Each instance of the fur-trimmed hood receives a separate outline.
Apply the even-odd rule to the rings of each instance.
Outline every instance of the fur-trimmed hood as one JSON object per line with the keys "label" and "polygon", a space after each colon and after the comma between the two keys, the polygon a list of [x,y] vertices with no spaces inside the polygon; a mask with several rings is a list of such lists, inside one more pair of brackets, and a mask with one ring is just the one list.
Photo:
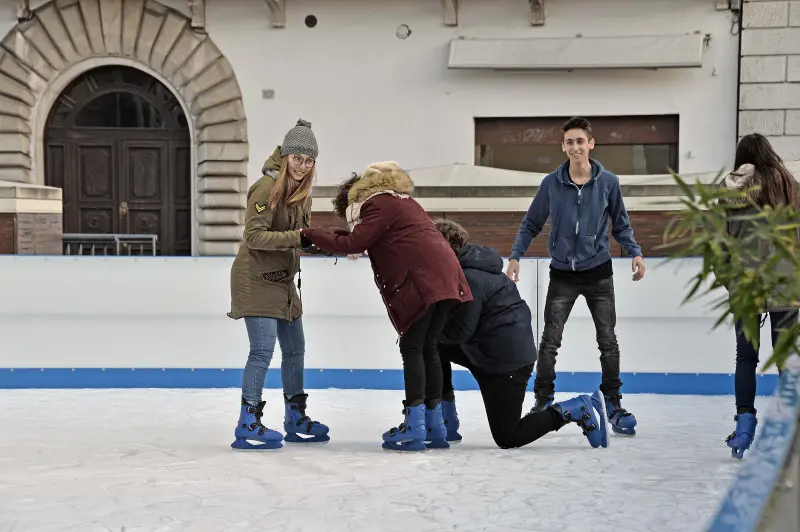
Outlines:
{"label": "fur-trimmed hood", "polygon": [[[741,191],[750,189],[756,186],[760,186],[761,182],[760,178],[756,172],[753,164],[745,163],[740,166],[735,170],[731,172],[725,177],[720,186],[730,191]],[[729,204],[745,202],[745,198],[738,197],[734,198],[724,198],[719,201]],[[749,193],[752,197],[754,190]]]}
{"label": "fur-trimmed hood", "polygon": [[351,231],[360,221],[360,212],[364,203],[374,196],[382,194],[388,194],[401,199],[408,199],[413,189],[413,183],[409,175],[405,172],[393,161],[374,163],[367,167],[359,180],[355,182],[348,192],[348,205],[346,213],[346,218]]}
{"label": "fur-trimmed hood", "polygon": [[387,168],[387,171],[382,171],[378,166],[383,163],[378,163],[369,167],[360,180],[353,184],[348,194],[348,206],[357,203],[362,203],[379,192],[393,193],[407,196],[411,194],[413,190],[413,183],[409,175],[405,172],[398,168]]}

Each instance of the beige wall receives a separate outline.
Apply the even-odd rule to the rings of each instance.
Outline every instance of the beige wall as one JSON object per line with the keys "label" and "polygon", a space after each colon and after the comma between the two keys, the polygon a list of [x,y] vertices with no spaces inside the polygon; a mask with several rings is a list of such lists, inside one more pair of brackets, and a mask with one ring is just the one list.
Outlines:
{"label": "beige wall", "polygon": [[[45,73],[33,73],[4,53],[0,71],[23,80],[23,88],[12,78],[5,81],[25,99],[19,119],[9,119],[0,142],[0,179],[43,184],[42,132],[49,107],[67,82],[92,65],[118,61],[139,66],[171,85],[193,117],[195,253],[202,254],[233,254],[241,235],[245,187],[259,177],[263,160],[300,116],[312,122],[320,143],[318,185],[332,185],[373,160],[395,159],[408,168],[416,169],[461,163],[471,165],[474,158],[474,117],[672,114],[680,115],[679,163],[682,173],[715,172],[731,163],[735,137],[738,36],[731,33],[732,15],[712,2],[689,0],[578,0],[549,3],[544,26],[530,26],[528,4],[517,0],[461,0],[458,26],[445,26],[440,2],[425,0],[339,0],[335,1],[295,0],[286,3],[286,28],[273,28],[267,3],[262,0],[207,0],[207,36],[187,30],[165,60],[153,62],[153,53],[143,57],[141,49],[167,51],[154,32],[159,26],[162,37],[186,24],[187,3],[182,0],[144,3],[150,18],[139,18],[135,1],[102,0],[104,24],[90,25],[102,48],[73,56],[55,51],[54,43],[64,42],[50,3],[33,1],[32,7],[42,7],[33,20],[17,26],[14,0],[0,0],[0,34],[7,33],[5,44]],[[457,37],[509,38],[678,34],[695,32],[710,35],[701,67],[658,71],[612,71],[532,73],[447,70],[448,41]],[[82,0],[74,4],[58,3],[61,9],[97,7],[97,0]],[[407,39],[398,39],[395,31],[403,23],[413,31]],[[319,24],[313,29],[304,25],[306,15],[316,15]],[[146,21],[136,33],[130,33],[128,21]],[[197,39],[205,43],[201,53],[189,54]],[[157,12],[178,24],[160,26]],[[503,208],[487,199],[483,209]],[[52,57],[37,57],[36,49],[51,53]],[[220,82],[220,88],[209,91],[209,85]],[[221,105],[229,95],[236,101]],[[70,15],[60,19],[69,26]]]}
{"label": "beige wall", "polygon": [[800,77],[800,1],[766,1],[752,0],[743,4],[741,84],[739,123],[740,127],[739,136],[755,132],[767,135],[780,155],[787,160],[800,160]]}

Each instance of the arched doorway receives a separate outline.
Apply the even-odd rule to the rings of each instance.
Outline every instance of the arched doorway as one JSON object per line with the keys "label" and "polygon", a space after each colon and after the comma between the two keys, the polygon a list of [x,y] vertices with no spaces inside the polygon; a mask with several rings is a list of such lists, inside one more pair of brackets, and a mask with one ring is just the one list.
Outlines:
{"label": "arched doorway", "polygon": [[179,101],[160,81],[135,68],[115,65],[90,70],[72,82],[62,93],[50,112],[45,130],[45,183],[63,189],[63,233],[122,235],[139,234],[158,235],[157,255],[191,255],[192,208],[190,135],[187,120]]}

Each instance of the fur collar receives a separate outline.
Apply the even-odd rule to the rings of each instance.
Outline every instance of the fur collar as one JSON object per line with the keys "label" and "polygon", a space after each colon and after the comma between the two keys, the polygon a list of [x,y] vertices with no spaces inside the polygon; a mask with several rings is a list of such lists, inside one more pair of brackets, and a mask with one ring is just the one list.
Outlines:
{"label": "fur collar", "polygon": [[409,175],[401,171],[396,170],[388,172],[375,173],[357,181],[351,188],[348,194],[348,205],[359,202],[362,203],[368,198],[379,192],[387,192],[402,195],[410,195],[413,190],[413,183]]}
{"label": "fur collar", "polygon": [[[755,187],[760,185],[760,178],[755,172],[755,168],[752,164],[746,163],[728,174],[720,185],[730,191],[740,191]],[[743,203],[745,198],[736,198],[720,200],[725,203]],[[754,192],[752,191],[749,194],[751,197]]]}
{"label": "fur collar", "polygon": [[374,173],[357,181],[348,192],[348,207],[346,213],[347,221],[351,231],[360,221],[360,210],[364,203],[371,198],[380,194],[389,194],[402,199],[408,199],[413,189],[413,182],[408,174],[399,170],[394,170],[385,172]]}

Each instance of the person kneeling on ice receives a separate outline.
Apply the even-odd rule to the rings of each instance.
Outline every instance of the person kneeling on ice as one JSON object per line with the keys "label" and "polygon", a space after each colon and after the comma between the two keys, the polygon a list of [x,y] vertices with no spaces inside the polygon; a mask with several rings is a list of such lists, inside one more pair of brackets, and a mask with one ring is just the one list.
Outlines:
{"label": "person kneeling on ice", "polygon": [[442,406],[448,442],[461,442],[453,388],[451,362],[468,369],[477,381],[482,395],[492,436],[500,448],[517,448],[535,441],[551,431],[557,431],[566,424],[575,421],[594,448],[608,446],[604,395],[598,390],[592,396],[580,395],[564,402],[555,403],[540,411],[532,411],[520,419],[527,386],[537,358],[537,352],[533,337],[531,310],[521,297],[515,284],[503,271],[503,260],[495,250],[489,247],[469,243],[468,234],[463,227],[453,221],[441,220],[435,224],[456,254],[471,290],[473,300],[458,306],[450,313],[440,339],[439,350],[444,380]]}
{"label": "person kneeling on ice", "polygon": [[442,369],[437,350],[439,336],[451,307],[471,299],[468,284],[453,252],[423,208],[409,196],[413,188],[412,180],[394,161],[370,164],[361,176],[354,176],[341,185],[333,201],[335,214],[347,220],[351,232],[337,230],[336,235],[320,229],[303,229],[304,247],[311,245],[331,253],[354,255],[366,251],[374,273],[374,277],[393,325],[399,335],[399,347],[403,362],[405,394],[403,423],[383,434],[383,449],[399,451],[422,451],[428,448],[448,448],[441,407]]}

